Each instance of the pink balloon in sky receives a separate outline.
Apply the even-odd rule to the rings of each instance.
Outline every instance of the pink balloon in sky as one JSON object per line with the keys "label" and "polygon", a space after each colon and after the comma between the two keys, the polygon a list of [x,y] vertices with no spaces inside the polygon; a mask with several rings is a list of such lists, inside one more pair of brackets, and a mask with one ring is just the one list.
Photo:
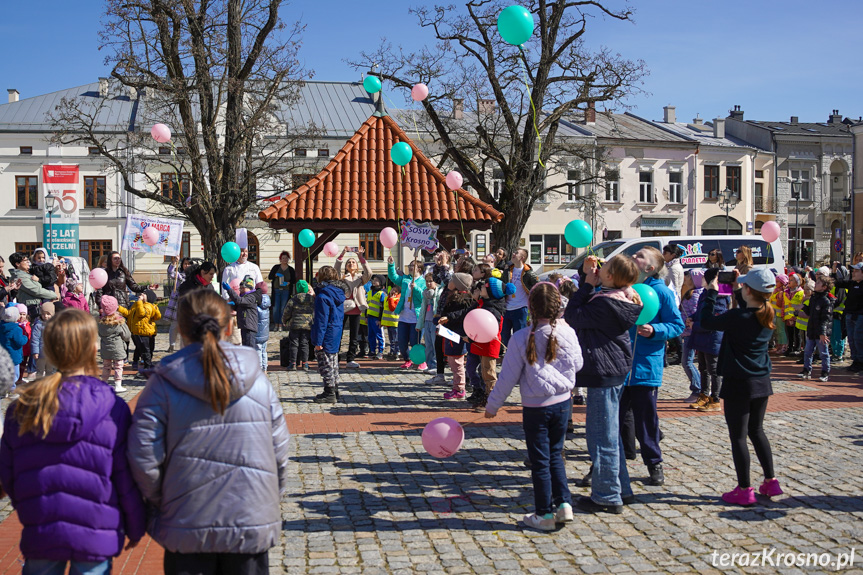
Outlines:
{"label": "pink balloon in sky", "polygon": [[428,453],[437,458],[443,458],[451,456],[459,450],[464,440],[464,431],[462,426],[455,420],[447,417],[442,417],[430,421],[425,427],[422,433],[422,440],[423,446]]}
{"label": "pink balloon in sky", "polygon": [[106,270],[102,268],[94,268],[90,273],[88,279],[91,286],[95,289],[101,289],[107,282],[108,278]]}
{"label": "pink balloon in sky", "polygon": [[146,245],[150,246],[154,246],[159,240],[159,232],[153,226],[149,226],[143,230],[142,235],[143,240]]}
{"label": "pink balloon in sky", "polygon": [[392,248],[397,244],[398,240],[398,233],[394,229],[390,227],[386,227],[381,231],[380,236],[380,241],[383,246],[388,249]]}
{"label": "pink balloon in sky", "polygon": [[485,309],[478,308],[469,312],[465,317],[463,324],[466,335],[471,340],[478,343],[487,343],[495,339],[499,332],[499,325],[493,314]]}
{"label": "pink balloon in sky", "polygon": [[171,132],[170,128],[166,125],[161,123],[156,123],[151,129],[151,135],[153,139],[160,143],[168,143],[171,139]]}
{"label": "pink balloon in sky", "polygon": [[335,257],[339,252],[339,247],[337,243],[333,242],[327,242],[323,247],[323,252],[326,256],[331,257]]}
{"label": "pink balloon in sky", "polygon": [[773,221],[767,221],[762,225],[761,232],[761,236],[766,242],[771,243],[775,241],[779,238],[780,234],[780,227],[777,222]]}
{"label": "pink balloon in sky", "polygon": [[450,171],[446,176],[446,183],[447,187],[451,190],[456,190],[462,187],[463,181],[463,177],[459,172],[455,171]]}
{"label": "pink balloon in sky", "polygon": [[423,83],[418,83],[413,86],[411,91],[411,95],[412,99],[419,102],[424,100],[428,96],[429,90],[427,86]]}

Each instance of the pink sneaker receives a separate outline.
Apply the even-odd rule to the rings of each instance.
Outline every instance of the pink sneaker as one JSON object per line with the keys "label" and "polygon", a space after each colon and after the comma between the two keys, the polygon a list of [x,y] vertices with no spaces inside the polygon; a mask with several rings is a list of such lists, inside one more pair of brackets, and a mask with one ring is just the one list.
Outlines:
{"label": "pink sneaker", "polygon": [[427,366],[426,362],[424,362],[418,366],[417,369],[420,371],[424,372],[428,370],[428,366]]}
{"label": "pink sneaker", "polygon": [[444,399],[448,400],[459,399],[464,399],[466,394],[464,391],[459,391],[454,389],[444,394]]}
{"label": "pink sneaker", "polygon": [[735,504],[743,506],[748,506],[756,503],[754,488],[750,487],[745,489],[738,486],[733,490],[722,495],[721,497],[726,503]]}
{"label": "pink sneaker", "polygon": [[770,497],[778,496],[783,494],[783,490],[781,488],[777,479],[774,478],[769,480],[765,480],[762,484],[759,489],[759,493],[765,496]]}
{"label": "pink sneaker", "polygon": [[409,359],[398,368],[402,369],[406,369],[411,368],[413,364],[412,363]]}

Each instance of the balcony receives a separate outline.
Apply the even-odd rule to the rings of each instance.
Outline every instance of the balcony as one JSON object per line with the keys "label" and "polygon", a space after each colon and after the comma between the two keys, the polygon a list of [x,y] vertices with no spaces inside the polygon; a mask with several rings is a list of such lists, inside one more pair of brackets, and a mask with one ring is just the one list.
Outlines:
{"label": "balcony", "polygon": [[831,212],[841,213],[845,213],[850,211],[850,205],[846,208],[845,202],[849,199],[848,198],[836,197],[832,197],[826,202],[827,205],[824,211]]}
{"label": "balcony", "polygon": [[755,195],[753,198],[754,210],[758,213],[778,213],[778,202],[776,197]]}

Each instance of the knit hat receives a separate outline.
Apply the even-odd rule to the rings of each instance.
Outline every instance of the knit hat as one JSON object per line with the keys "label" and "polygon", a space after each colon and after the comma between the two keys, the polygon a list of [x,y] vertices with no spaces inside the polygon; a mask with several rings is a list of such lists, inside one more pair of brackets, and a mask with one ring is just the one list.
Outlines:
{"label": "knit hat", "polygon": [[254,278],[250,275],[246,275],[241,282],[240,286],[246,286],[244,287],[254,289],[255,285]]}
{"label": "knit hat", "polygon": [[469,291],[473,281],[472,275],[465,273],[455,273],[452,277],[452,281],[454,284],[457,291]]}
{"label": "knit hat", "polygon": [[491,271],[492,278],[493,277],[499,279],[503,278],[502,277],[502,272],[500,269],[494,268]]}
{"label": "knit hat", "polygon": [[[53,303],[51,302],[44,302],[41,306],[41,311],[43,312],[47,312],[51,314],[55,314],[55,307]],[[109,297],[111,296],[106,296]]]}
{"label": "knit hat", "polygon": [[22,303],[17,304],[17,306],[19,313],[19,314],[23,315],[28,313],[28,309],[26,305]]}
{"label": "knit hat", "polygon": [[831,270],[829,267],[825,266],[821,266],[815,270],[816,274],[820,274],[830,278],[831,275]]}
{"label": "knit hat", "polygon": [[782,273],[775,275],[776,282],[782,285],[787,285],[787,284],[789,280],[787,275],[783,273]]}
{"label": "knit hat", "polygon": [[263,281],[258,283],[255,287],[264,295],[268,294],[268,284]]}
{"label": "knit hat", "polygon": [[115,297],[106,295],[101,297],[101,316],[108,316],[113,314],[117,312],[119,307],[117,299]]}
{"label": "knit hat", "polygon": [[297,293],[308,293],[309,291],[309,285],[307,281],[303,280],[299,280],[296,284],[296,289]]}
{"label": "knit hat", "polygon": [[494,299],[500,299],[506,296],[515,294],[516,288],[514,284],[510,283],[505,284],[499,279],[492,277],[487,280],[488,290],[490,296]]}
{"label": "knit hat", "polygon": [[7,307],[4,311],[3,321],[8,323],[12,323],[17,322],[20,316],[20,313],[16,305],[15,307]]}

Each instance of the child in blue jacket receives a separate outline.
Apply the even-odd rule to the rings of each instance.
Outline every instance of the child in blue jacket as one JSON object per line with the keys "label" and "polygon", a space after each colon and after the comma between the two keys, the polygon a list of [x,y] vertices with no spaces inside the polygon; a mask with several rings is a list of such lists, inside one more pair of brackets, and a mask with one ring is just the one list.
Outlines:
{"label": "child in blue jacket", "polygon": [[322,266],[318,272],[317,277],[319,284],[316,288],[314,304],[315,316],[311,332],[311,339],[314,349],[319,373],[323,379],[324,391],[314,397],[314,403],[336,403],[339,398],[338,386],[339,368],[338,354],[341,343],[344,320],[344,302],[346,298],[344,289],[337,284],[338,274],[333,266]]}
{"label": "child in blue jacket", "polygon": [[0,347],[3,347],[9,354],[12,360],[15,371],[15,382],[19,381],[21,373],[21,365],[23,361],[23,348],[28,340],[18,323],[20,313],[16,305],[4,309],[3,312],[2,323],[0,323]]}

